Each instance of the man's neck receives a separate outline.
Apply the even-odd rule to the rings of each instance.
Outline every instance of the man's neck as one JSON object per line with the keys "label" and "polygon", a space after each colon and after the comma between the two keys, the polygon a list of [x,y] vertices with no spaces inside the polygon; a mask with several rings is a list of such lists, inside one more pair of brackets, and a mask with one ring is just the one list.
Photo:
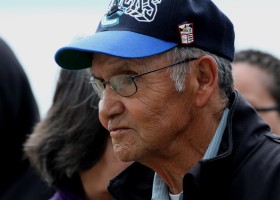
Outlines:
{"label": "man's neck", "polygon": [[191,127],[188,127],[188,129],[181,137],[177,137],[173,142],[174,146],[170,145],[172,149],[170,148],[165,150],[166,154],[170,152],[168,156],[166,155],[161,158],[149,159],[153,161],[145,164],[152,168],[162,179],[169,188],[171,194],[177,194],[181,192],[183,188],[183,177],[198,161],[202,159],[213,137],[221,119],[221,117],[217,118],[212,118],[210,119],[202,116],[209,116],[209,114],[205,115],[201,114],[198,119],[193,121],[199,122],[197,124],[193,123]]}

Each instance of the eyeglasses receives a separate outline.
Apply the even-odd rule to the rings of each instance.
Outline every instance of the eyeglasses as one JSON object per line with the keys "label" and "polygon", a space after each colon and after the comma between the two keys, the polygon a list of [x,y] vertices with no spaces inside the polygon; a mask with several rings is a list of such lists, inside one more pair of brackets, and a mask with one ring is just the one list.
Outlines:
{"label": "eyeglasses", "polygon": [[135,78],[141,76],[154,72],[161,70],[181,64],[199,59],[197,58],[189,58],[182,60],[167,66],[149,71],[140,74],[134,75],[124,74],[120,74],[113,76],[106,82],[96,77],[91,77],[90,79],[90,83],[97,94],[101,99],[102,97],[104,92],[107,84],[110,84],[111,89],[112,89],[119,95],[125,97],[129,97],[133,95],[137,92],[137,86],[135,82],[134,81]]}
{"label": "eyeglasses", "polygon": [[280,111],[280,106],[271,106],[273,107],[259,108],[255,108],[257,112],[263,112],[276,111]]}

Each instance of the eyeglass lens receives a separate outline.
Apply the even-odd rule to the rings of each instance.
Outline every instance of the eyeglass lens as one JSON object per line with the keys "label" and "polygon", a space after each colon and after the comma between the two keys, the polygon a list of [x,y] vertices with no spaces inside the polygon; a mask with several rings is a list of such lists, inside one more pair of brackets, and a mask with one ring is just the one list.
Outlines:
{"label": "eyeglass lens", "polygon": [[136,93],[137,89],[137,87],[134,82],[132,77],[129,75],[124,74],[120,74],[110,78],[108,82],[103,82],[99,79],[94,77],[91,77],[90,82],[92,85],[92,86],[100,98],[103,96],[104,91],[107,84],[110,84],[110,87],[116,92],[120,95],[126,97],[130,96]]}

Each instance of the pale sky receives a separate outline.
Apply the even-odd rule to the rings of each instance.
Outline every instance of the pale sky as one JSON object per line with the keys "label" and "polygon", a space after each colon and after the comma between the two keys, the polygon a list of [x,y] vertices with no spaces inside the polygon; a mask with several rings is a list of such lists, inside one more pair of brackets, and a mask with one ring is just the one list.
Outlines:
{"label": "pale sky", "polygon": [[[24,68],[29,79],[40,109],[42,118],[45,115],[51,104],[59,68],[54,61],[53,57],[56,50],[65,44],[77,37],[93,33],[95,30],[100,18],[104,14],[109,0],[23,0],[0,0],[0,35],[12,48],[16,54]],[[280,58],[280,47],[279,42],[280,30],[278,27],[280,16],[279,7],[280,9],[280,0],[212,0],[224,11],[232,21],[235,26],[236,36],[236,49],[255,48],[267,51]]]}

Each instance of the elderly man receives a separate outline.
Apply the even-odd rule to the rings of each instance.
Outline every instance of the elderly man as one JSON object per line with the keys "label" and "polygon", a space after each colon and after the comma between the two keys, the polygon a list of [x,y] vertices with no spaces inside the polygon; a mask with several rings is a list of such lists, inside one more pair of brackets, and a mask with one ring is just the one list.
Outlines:
{"label": "elderly man", "polygon": [[120,187],[118,191],[111,191],[117,199],[141,199],[140,195],[145,191],[154,200],[176,199],[197,200],[207,199],[254,200],[279,199],[280,177],[280,151],[279,138],[272,134],[269,127],[258,115],[255,111],[233,88],[231,65],[234,55],[234,28],[229,19],[209,0],[142,0],[137,1],[112,1],[95,34],[59,49],[55,57],[57,63],[63,68],[72,69],[92,68],[91,84],[100,97],[99,116],[102,123],[110,132],[115,153],[121,161],[137,161],[155,171],[153,181],[142,180],[147,186],[147,191],[136,190],[143,183],[138,180],[131,178],[131,174],[140,173],[145,177],[141,166],[135,167],[131,166],[113,181]]}

